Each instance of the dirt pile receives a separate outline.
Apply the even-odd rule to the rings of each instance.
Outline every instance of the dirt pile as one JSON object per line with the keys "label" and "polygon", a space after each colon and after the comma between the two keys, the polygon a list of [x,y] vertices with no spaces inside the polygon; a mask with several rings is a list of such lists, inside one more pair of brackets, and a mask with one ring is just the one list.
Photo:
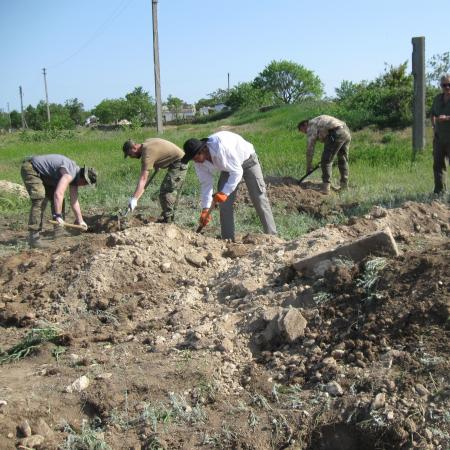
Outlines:
{"label": "dirt pile", "polygon": [[[438,202],[428,205],[410,203],[395,211],[376,208],[368,215],[341,226],[328,226],[289,243],[272,236],[246,235],[235,245],[187,231],[175,225],[150,224],[110,234],[90,234],[74,245],[57,247],[48,252],[25,252],[2,258],[0,314],[2,361],[0,372],[0,448],[13,448],[19,442],[30,447],[30,437],[36,441],[34,448],[81,448],[87,442],[106,443],[112,448],[148,449],[237,448],[245,449],[290,448],[302,449],[415,448],[444,449],[450,445],[448,407],[449,331],[449,209]],[[402,253],[397,259],[369,259],[356,266],[350,261],[336,261],[321,279],[302,279],[290,266],[299,258],[318,252],[389,225]]]}

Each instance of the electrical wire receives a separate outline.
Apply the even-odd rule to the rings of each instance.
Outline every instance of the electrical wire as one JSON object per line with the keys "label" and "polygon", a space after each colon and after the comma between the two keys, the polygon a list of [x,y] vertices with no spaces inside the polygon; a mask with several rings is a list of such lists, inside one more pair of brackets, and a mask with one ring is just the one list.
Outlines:
{"label": "electrical wire", "polygon": [[98,37],[99,37],[109,24],[120,16],[131,4],[135,0],[122,0],[118,7],[116,7],[109,17],[101,24],[88,40],[83,43],[77,50],[61,61],[55,64],[48,66],[48,68],[52,69],[58,67],[62,65],[77,55],[83,50]]}

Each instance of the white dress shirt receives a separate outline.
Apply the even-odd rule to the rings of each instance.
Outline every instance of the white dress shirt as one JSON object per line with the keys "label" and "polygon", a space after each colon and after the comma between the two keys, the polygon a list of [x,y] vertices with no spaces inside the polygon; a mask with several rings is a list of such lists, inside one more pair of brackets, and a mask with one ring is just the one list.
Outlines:
{"label": "white dress shirt", "polygon": [[209,208],[212,202],[213,186],[213,177],[214,171],[229,172],[229,177],[222,190],[226,195],[230,195],[236,188],[241,180],[243,175],[242,163],[255,153],[253,145],[245,140],[237,134],[229,131],[221,131],[208,136],[207,145],[212,161],[212,163],[207,160],[202,163],[195,163],[195,168],[201,184],[201,202],[202,208]]}

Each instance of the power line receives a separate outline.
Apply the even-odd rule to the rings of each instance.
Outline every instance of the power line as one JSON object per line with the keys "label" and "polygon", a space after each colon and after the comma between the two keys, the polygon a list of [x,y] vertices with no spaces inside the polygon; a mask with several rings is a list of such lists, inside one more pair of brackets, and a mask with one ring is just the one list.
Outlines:
{"label": "power line", "polygon": [[61,61],[53,65],[50,65],[49,68],[55,68],[65,63],[77,55],[83,50],[101,34],[111,22],[121,15],[128,7],[135,0],[123,0],[120,4],[112,13],[92,35],[85,43],[80,46],[77,50]]}

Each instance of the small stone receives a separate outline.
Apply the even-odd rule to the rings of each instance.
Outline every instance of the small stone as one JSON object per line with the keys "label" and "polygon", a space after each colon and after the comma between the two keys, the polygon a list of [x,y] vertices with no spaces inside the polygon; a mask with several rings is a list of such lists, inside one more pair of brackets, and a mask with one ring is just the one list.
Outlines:
{"label": "small stone", "polygon": [[190,253],[184,256],[187,262],[194,266],[199,268],[205,265],[206,263],[206,261],[204,257],[200,255],[194,253]]}
{"label": "small stone", "polygon": [[384,393],[378,393],[375,397],[370,408],[375,410],[380,409],[384,407],[386,402],[386,394]]}
{"label": "small stone", "polygon": [[394,412],[392,411],[388,411],[386,415],[387,420],[392,421],[394,418]]}
{"label": "small stone", "polygon": [[224,338],[217,347],[219,351],[226,353],[232,353],[234,348],[233,343],[229,338]]}
{"label": "small stone", "polygon": [[336,359],[342,359],[345,354],[345,351],[341,349],[336,349],[332,351],[331,356]]}
{"label": "small stone", "polygon": [[0,408],[5,406],[7,405],[7,401],[5,400],[0,400]]}
{"label": "small stone", "polygon": [[18,430],[23,437],[28,437],[32,435],[31,427],[30,426],[28,420],[24,419],[18,426]]}
{"label": "small stone", "polygon": [[43,436],[47,438],[51,437],[53,435],[53,431],[46,422],[43,418],[40,418],[34,428],[35,434]]}
{"label": "small stone", "polygon": [[108,372],[104,372],[97,375],[95,377],[96,380],[106,380],[111,378],[112,377],[112,373]]}
{"label": "small stone", "polygon": [[66,386],[65,391],[69,393],[76,392],[80,392],[84,390],[89,386],[90,382],[89,378],[87,376],[83,375],[72,383],[73,384]]}
{"label": "small stone", "polygon": [[160,268],[161,272],[165,273],[169,273],[171,270],[171,263],[169,262],[165,262],[160,265]]}
{"label": "small stone", "polygon": [[427,397],[430,393],[426,387],[419,383],[418,383],[414,386],[416,391],[421,397]]}
{"label": "small stone", "polygon": [[330,395],[335,396],[339,396],[343,395],[343,389],[340,385],[340,384],[335,381],[332,381],[325,385],[325,389]]}
{"label": "small stone", "polygon": [[34,448],[43,444],[45,440],[45,438],[41,435],[36,434],[25,438],[20,440],[20,445],[26,448]]}
{"label": "small stone", "polygon": [[322,363],[325,367],[329,367],[329,368],[338,366],[337,365],[336,360],[332,357],[328,357],[323,359]]}
{"label": "small stone", "polygon": [[144,261],[142,257],[143,256],[137,255],[134,259],[134,264],[137,266],[142,266]]}

